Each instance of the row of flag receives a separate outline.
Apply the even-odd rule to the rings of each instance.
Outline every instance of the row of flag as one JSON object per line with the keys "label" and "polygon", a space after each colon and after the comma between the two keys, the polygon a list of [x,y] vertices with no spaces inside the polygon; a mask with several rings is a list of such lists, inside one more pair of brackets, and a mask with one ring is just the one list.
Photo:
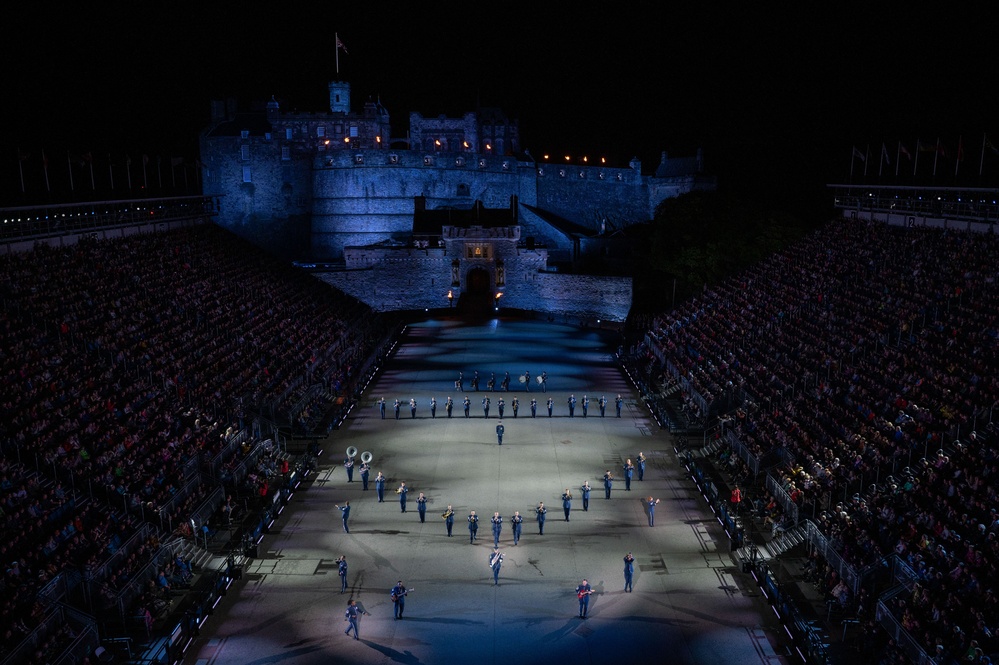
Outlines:
{"label": "row of flag", "polygon": [[[913,143],[907,144],[900,140],[896,142],[893,151],[885,141],[881,143],[880,152],[877,156],[878,168],[878,177],[882,176],[886,166],[890,168],[894,165],[894,175],[898,176],[904,159],[906,163],[906,171],[911,163],[913,177],[917,174],[921,154],[932,153],[932,176],[936,176],[941,160],[953,160],[954,176],[958,176],[962,164],[965,160],[965,147],[963,136],[958,138],[956,145],[940,139],[929,141],[919,138]],[[868,167],[875,161],[869,144],[863,152],[854,145],[852,149],[850,175],[853,176],[855,166],[858,161],[863,165],[863,176],[868,175]],[[986,153],[999,154],[999,150],[984,132],[978,157],[978,176],[982,175]],[[927,154],[924,158],[924,163],[931,156]]]}
{"label": "row of flag", "polygon": [[[165,158],[143,154],[134,160],[131,155],[113,157],[109,152],[106,162],[90,152],[75,152],[67,150],[65,160],[70,191],[75,191],[78,179],[82,187],[88,185],[91,191],[98,189],[95,174],[95,161],[99,171],[102,175],[106,166],[110,190],[116,189],[116,175],[118,187],[133,188],[133,175],[136,185],[140,184],[145,189],[149,189],[149,177],[155,177],[159,187],[163,188],[163,178],[165,167],[169,168],[169,174],[173,187],[177,186],[178,166],[185,185],[187,187],[188,167],[194,167],[196,175],[201,173],[201,160],[189,160],[182,157]],[[50,169],[63,168],[51,162],[45,150],[27,151],[17,148],[17,155],[21,193],[26,191],[26,172],[30,178],[40,167],[46,191],[52,192]],[[57,161],[62,161],[61,154]]]}

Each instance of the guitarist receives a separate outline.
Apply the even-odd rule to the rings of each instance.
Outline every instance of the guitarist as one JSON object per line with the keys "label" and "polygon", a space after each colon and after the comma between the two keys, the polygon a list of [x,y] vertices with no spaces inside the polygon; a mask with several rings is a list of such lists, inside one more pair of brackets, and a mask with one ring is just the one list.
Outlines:
{"label": "guitarist", "polygon": [[409,590],[404,585],[400,579],[396,586],[392,588],[390,594],[394,604],[394,614],[396,620],[403,618],[403,613],[405,605],[405,600]]}
{"label": "guitarist", "polygon": [[587,619],[589,597],[593,592],[591,587],[586,579],[583,579],[581,584],[576,587],[576,591],[579,604],[579,618],[583,619]]}

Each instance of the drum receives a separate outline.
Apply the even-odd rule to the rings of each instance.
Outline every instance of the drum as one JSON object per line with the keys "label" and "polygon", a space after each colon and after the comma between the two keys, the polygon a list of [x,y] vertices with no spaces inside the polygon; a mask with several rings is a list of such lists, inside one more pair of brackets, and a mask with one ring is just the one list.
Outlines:
{"label": "drum", "polygon": [[519,378],[519,382],[524,385],[527,381],[527,379],[525,375],[521,375]]}
{"label": "drum", "polygon": [[543,377],[539,375],[536,378],[537,383],[539,384],[543,383]]}

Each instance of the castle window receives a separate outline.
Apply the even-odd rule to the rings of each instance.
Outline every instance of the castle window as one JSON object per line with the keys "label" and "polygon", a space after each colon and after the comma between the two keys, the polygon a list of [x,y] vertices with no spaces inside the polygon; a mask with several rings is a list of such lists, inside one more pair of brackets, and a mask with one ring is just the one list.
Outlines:
{"label": "castle window", "polygon": [[564,178],[566,174],[566,173],[565,169],[559,169],[559,176]]}
{"label": "castle window", "polygon": [[457,187],[457,196],[462,197],[466,197],[470,196],[470,189],[467,183],[459,183]]}
{"label": "castle window", "polygon": [[542,178],[545,174],[544,168],[538,168],[538,175]]}
{"label": "castle window", "polygon": [[290,141],[293,137],[293,129],[289,127],[285,129],[285,139]]}
{"label": "castle window", "polygon": [[240,148],[240,154],[241,160],[245,161],[250,159],[250,145],[242,145]]}
{"label": "castle window", "polygon": [[481,158],[478,162],[478,167],[481,168],[486,168],[487,164],[485,159]]}
{"label": "castle window", "polygon": [[272,135],[270,132],[266,132],[265,135],[265,140],[267,141],[271,141],[272,139]]}
{"label": "castle window", "polygon": [[430,156],[425,156],[423,160],[424,165],[427,166],[432,166],[433,164],[433,158]]}
{"label": "castle window", "polygon": [[578,176],[580,179],[584,179],[585,177],[585,172],[581,170],[580,172],[579,170]]}
{"label": "castle window", "polygon": [[616,173],[616,180],[618,181],[622,181],[622,176],[619,172],[617,175]]}
{"label": "castle window", "polygon": [[252,182],[251,175],[251,171],[249,166],[243,166],[242,169],[242,180],[244,183],[248,183]]}
{"label": "castle window", "polygon": [[393,153],[392,152],[389,156],[389,163],[392,164],[398,164],[399,158],[397,154]]}
{"label": "castle window", "polygon": [[249,131],[247,130],[241,130],[241,138],[246,140],[249,136]]}
{"label": "castle window", "polygon": [[359,131],[358,126],[352,124],[349,128],[349,136],[353,138],[357,138],[359,135]]}
{"label": "castle window", "polygon": [[281,159],[285,161],[290,160],[290,146],[282,146],[281,151]]}
{"label": "castle window", "polygon": [[316,129],[317,133],[317,137],[321,137],[319,138],[325,137],[325,126],[324,126],[319,125]]}
{"label": "castle window", "polygon": [[502,164],[502,169],[505,170],[510,170],[510,162],[508,161],[503,161]]}
{"label": "castle window", "polygon": [[468,244],[465,246],[466,254],[466,258],[473,259],[491,259],[491,245],[485,244]]}
{"label": "castle window", "polygon": [[465,166],[465,162],[464,157],[462,157],[458,156],[455,160],[455,166],[460,168],[461,167]]}
{"label": "castle window", "polygon": [[361,154],[356,154],[354,158],[354,163],[357,164],[363,164],[364,162],[364,156]]}

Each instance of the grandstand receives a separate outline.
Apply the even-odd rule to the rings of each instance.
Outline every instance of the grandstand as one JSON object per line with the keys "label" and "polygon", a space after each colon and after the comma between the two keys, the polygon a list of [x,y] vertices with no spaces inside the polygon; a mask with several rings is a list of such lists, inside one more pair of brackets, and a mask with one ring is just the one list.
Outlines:
{"label": "grandstand", "polygon": [[[1,554],[9,564],[4,579],[2,663],[76,662],[103,655],[143,662],[178,660],[304,479],[314,474],[322,440],[344,420],[392,345],[400,325],[210,224],[211,203],[200,198],[134,214],[74,215],[71,229],[21,211],[22,231],[3,238],[2,382]],[[954,193],[954,215],[935,203],[926,211],[915,203],[934,193],[868,196],[853,190],[837,193],[845,215],[744,273],[656,316],[625,364],[651,414],[675,436],[677,456],[730,535],[743,564],[795,631],[791,652],[813,663],[860,655],[868,662],[984,662],[998,651],[996,589],[999,530],[995,412],[999,402],[999,252],[993,204],[970,205]],[[823,609],[826,634],[816,641],[808,606],[812,599]],[[728,490],[739,484],[747,507],[732,507]],[[844,639],[832,640],[829,625],[842,629]]]}
{"label": "grandstand", "polygon": [[51,209],[32,216],[16,211],[24,234],[17,243],[38,243],[30,250],[3,254],[3,439],[2,498],[4,539],[0,549],[10,566],[4,579],[2,662],[77,662],[114,641],[139,650],[137,635],[149,637],[168,631],[167,640],[146,641],[147,657],[165,660],[196,630],[211,602],[237,575],[244,553],[277,516],[315,459],[308,443],[326,434],[344,416],[356,388],[373,370],[368,363],[391,333],[391,324],[353,299],[339,294],[207,222],[203,201],[172,201],[170,206],[152,206],[125,220],[116,204],[107,215],[68,214],[67,228],[50,225]]}
{"label": "grandstand", "polygon": [[[895,196],[882,194],[864,208],[899,219],[857,218],[856,200],[846,204],[849,218],[832,221],[799,243],[660,317],[645,336],[641,374],[656,387],[648,393],[660,402],[679,393],[683,409],[709,419],[712,425],[700,443],[680,451],[697,477],[705,459],[726,463],[735,479],[754,488],[751,519],[740,520],[739,528],[766,530],[790,547],[807,548],[809,574],[833,611],[859,623],[878,623],[909,662],[979,662],[997,650],[992,634],[997,618],[993,584],[997,556],[995,409],[999,402],[999,297],[995,288],[999,248],[993,225],[982,219],[909,224],[917,210],[904,211]],[[761,538],[749,561],[765,585],[785,545]],[[977,209],[991,215],[992,203]],[[987,232],[964,230],[971,224]]]}

